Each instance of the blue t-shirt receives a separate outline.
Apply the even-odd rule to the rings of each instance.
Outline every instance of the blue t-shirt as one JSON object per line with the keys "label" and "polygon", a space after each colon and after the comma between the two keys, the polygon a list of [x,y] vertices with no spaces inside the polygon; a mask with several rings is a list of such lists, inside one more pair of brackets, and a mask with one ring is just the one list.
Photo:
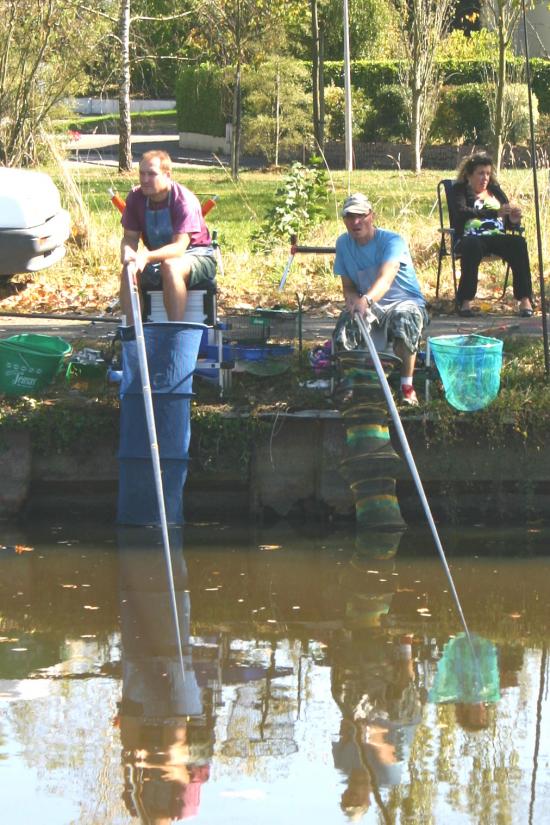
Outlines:
{"label": "blue t-shirt", "polygon": [[388,291],[377,303],[382,307],[406,300],[411,301],[421,306],[425,306],[425,300],[421,292],[408,247],[403,238],[395,232],[377,228],[373,239],[366,244],[360,245],[346,232],[337,239],[333,272],[339,276],[347,276],[355,285],[360,294],[365,294],[377,279],[382,265],[390,261],[399,261],[399,268],[397,274]]}

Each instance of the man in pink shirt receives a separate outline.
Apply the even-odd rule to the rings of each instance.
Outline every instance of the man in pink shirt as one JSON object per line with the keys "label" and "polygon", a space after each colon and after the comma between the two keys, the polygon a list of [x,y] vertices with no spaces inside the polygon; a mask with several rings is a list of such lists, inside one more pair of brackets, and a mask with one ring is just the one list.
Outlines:
{"label": "man in pink shirt", "polygon": [[128,276],[137,281],[140,291],[162,287],[168,321],[181,321],[184,314],[188,288],[204,283],[214,283],[216,264],[211,238],[203,218],[199,201],[191,191],[172,180],[172,168],[170,156],[162,150],[150,150],[142,156],[139,166],[140,184],[129,193],[121,221],[124,231],[121,247],[121,260],[122,266],[120,296],[121,311],[129,321],[132,315]]}

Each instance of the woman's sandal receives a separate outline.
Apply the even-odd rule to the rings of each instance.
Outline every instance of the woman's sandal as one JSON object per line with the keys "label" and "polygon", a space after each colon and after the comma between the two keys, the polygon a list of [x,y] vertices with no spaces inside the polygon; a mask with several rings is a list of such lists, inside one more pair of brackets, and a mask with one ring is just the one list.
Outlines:
{"label": "woman's sandal", "polygon": [[477,307],[471,308],[461,308],[461,307],[457,309],[457,313],[460,317],[467,318],[471,318],[479,315],[480,311]]}

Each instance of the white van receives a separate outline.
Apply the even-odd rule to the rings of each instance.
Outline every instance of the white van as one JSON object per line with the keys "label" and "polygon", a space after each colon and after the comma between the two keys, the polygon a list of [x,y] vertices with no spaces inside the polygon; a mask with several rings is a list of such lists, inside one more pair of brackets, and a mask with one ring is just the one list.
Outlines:
{"label": "white van", "polygon": [[50,267],[62,259],[65,253],[65,243],[70,233],[70,217],[67,211],[61,208],[59,192],[49,175],[41,172],[11,168],[0,168],[0,278],[18,273],[33,272]]}

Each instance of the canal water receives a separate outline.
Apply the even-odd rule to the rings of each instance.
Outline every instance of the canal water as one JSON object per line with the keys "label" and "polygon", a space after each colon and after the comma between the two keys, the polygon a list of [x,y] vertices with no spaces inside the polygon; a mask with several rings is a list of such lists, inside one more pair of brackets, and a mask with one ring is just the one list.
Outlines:
{"label": "canal water", "polygon": [[[425,529],[391,533],[305,535],[283,523],[265,531],[238,531],[207,523],[171,532],[171,559],[176,599],[170,599],[165,557],[158,530],[58,524],[24,530],[4,526],[0,552],[0,782],[3,820],[11,825],[165,823],[192,818],[209,825],[251,825],[367,823],[540,823],[548,820],[550,801],[550,712],[548,694],[548,650],[550,623],[550,530],[540,527],[502,532],[479,527],[441,534],[473,639],[464,638],[430,534]],[[177,648],[175,613],[183,647]]]}

